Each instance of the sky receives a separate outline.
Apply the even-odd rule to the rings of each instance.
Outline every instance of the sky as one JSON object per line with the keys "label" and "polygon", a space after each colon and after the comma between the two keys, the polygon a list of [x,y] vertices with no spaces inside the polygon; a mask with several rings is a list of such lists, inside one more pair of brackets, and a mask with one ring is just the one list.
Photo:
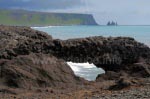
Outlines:
{"label": "sky", "polygon": [[107,24],[108,21],[117,21],[118,24],[123,25],[150,25],[150,0],[0,0],[0,8],[22,9],[31,10],[41,11],[50,12],[58,12],[77,13],[84,13],[93,14],[93,15],[96,20],[100,25],[104,25]]}

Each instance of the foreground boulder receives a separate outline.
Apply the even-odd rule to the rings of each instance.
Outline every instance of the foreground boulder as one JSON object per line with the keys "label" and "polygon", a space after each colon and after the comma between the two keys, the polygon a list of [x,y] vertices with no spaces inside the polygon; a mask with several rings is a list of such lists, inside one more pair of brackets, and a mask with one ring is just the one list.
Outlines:
{"label": "foreground boulder", "polygon": [[51,44],[52,40],[52,37],[43,32],[37,31],[32,29],[28,27],[18,27],[12,26],[14,27],[8,26],[0,26],[0,55],[0,67],[1,65],[0,72],[0,84],[3,86],[13,87],[17,88],[21,88],[42,87],[55,87],[74,86],[79,84],[84,81],[84,80],[78,77],[76,77],[71,69],[66,63],[65,61],[57,58],[50,53],[44,54],[45,53],[44,46],[48,44]]}
{"label": "foreground boulder", "polygon": [[4,85],[11,87],[23,88],[40,87],[59,87],[71,85],[75,85],[80,83],[80,78],[75,76],[73,72],[65,62],[54,57],[55,56],[40,54],[31,54],[29,55],[19,56],[11,60],[2,60],[0,61],[1,71],[1,79],[3,79],[1,83]]}
{"label": "foreground boulder", "polygon": [[[64,40],[56,40],[54,39],[46,33],[34,30],[28,27],[18,27],[4,26],[0,26],[0,38],[1,42],[0,47],[0,64],[2,73],[1,74],[1,78],[4,80],[1,80],[2,85],[22,88],[26,88],[31,86],[35,87],[50,86],[63,86],[64,84],[68,85],[69,84],[73,85],[80,84],[86,81],[78,77],[76,77],[71,69],[64,61],[80,62],[80,63],[84,62],[88,62],[93,63],[99,68],[103,68],[106,72],[105,74],[99,74],[96,80],[98,82],[108,80],[115,80],[118,84],[125,85],[132,85],[133,78],[145,78],[150,77],[150,61],[149,63],[150,55],[150,48],[147,46],[134,40],[133,38],[125,37],[110,37],[106,38],[101,36],[76,39]],[[122,78],[123,76],[123,80],[118,80]],[[131,78],[128,80],[129,76]]]}

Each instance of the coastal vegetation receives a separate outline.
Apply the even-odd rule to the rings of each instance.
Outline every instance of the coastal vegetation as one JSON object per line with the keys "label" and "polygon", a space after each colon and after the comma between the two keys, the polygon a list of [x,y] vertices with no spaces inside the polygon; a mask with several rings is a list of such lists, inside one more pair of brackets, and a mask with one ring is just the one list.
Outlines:
{"label": "coastal vegetation", "polygon": [[81,14],[65,13],[55,13],[39,12],[32,11],[20,10],[0,9],[0,24],[7,25],[25,26],[45,26],[52,25],[50,26],[65,25],[97,25],[97,24],[92,15],[90,14]]}

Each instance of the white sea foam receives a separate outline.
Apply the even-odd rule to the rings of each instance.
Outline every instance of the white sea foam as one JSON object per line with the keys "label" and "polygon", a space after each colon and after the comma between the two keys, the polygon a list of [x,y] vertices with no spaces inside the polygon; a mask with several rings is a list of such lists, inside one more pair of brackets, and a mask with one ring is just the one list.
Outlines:
{"label": "white sea foam", "polygon": [[105,73],[105,71],[103,69],[99,68],[98,68],[93,64],[87,63],[89,62],[85,63],[79,63],[67,62],[68,66],[69,65],[76,75],[84,78],[91,81],[91,80],[95,80],[98,74]]}
{"label": "white sea foam", "polygon": [[78,66],[75,65],[74,66],[72,62],[67,62],[67,63],[71,68],[74,72],[76,72],[80,71],[80,67],[79,69]]}
{"label": "white sea foam", "polygon": [[71,67],[76,67],[80,68],[78,67],[87,68],[92,68],[96,66],[93,64],[87,63],[89,62],[85,63],[79,63],[67,62],[70,66],[71,64]]}
{"label": "white sea foam", "polygon": [[44,28],[48,28],[57,27],[59,26],[45,26],[41,27],[31,27],[31,28],[35,29]]}

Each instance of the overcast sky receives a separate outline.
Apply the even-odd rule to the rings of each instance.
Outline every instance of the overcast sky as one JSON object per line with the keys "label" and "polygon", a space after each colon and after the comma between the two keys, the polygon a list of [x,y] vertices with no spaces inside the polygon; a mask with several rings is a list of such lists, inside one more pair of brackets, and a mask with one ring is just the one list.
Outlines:
{"label": "overcast sky", "polygon": [[93,14],[96,20],[99,24],[105,24],[110,20],[116,21],[121,25],[150,25],[150,0],[0,0],[0,7],[3,8],[9,8],[35,10],[45,11],[52,12],[59,12],[84,13],[89,13]]}

